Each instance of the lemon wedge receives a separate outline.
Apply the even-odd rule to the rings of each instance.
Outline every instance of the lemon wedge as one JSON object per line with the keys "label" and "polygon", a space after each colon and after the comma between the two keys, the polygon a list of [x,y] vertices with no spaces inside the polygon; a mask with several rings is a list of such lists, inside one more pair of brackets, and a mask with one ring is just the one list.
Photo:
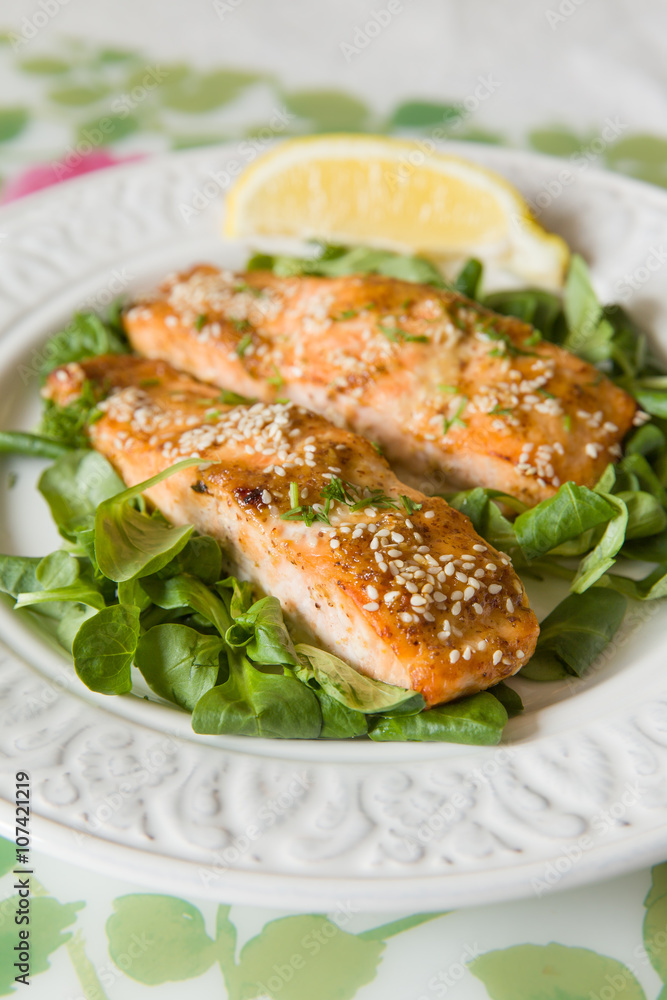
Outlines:
{"label": "lemon wedge", "polygon": [[422,253],[445,260],[473,256],[528,283],[548,288],[561,288],[570,255],[563,239],[544,230],[533,217],[527,204],[517,190],[500,175],[463,158],[440,152],[425,152],[421,143],[385,137],[337,134],[298,138],[282,142],[251,165],[240,177],[228,195],[224,233],[233,238],[276,236],[319,239],[349,244],[364,244]]}

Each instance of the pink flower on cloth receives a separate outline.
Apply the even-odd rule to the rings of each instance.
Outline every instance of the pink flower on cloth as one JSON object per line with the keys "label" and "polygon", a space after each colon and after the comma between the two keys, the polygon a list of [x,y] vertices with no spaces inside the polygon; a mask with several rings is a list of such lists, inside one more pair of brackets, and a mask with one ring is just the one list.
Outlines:
{"label": "pink flower on cloth", "polygon": [[142,154],[119,158],[114,157],[103,150],[96,150],[86,154],[70,154],[64,160],[30,167],[6,182],[0,196],[0,203],[10,202],[47,187],[84,174],[126,162],[142,159]]}

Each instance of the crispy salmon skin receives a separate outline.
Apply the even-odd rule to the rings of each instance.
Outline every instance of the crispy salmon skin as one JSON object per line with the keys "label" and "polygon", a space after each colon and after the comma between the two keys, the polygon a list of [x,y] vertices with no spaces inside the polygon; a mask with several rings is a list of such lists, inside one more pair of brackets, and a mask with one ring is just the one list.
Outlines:
{"label": "crispy salmon skin", "polygon": [[587,363],[562,348],[541,340],[533,329],[517,319],[497,315],[453,292],[374,275],[281,278],[267,272],[234,273],[202,265],[167,279],[160,289],[127,310],[123,320],[133,348],[147,357],[163,359],[201,379],[268,402],[286,397],[381,444],[391,462],[410,470],[425,490],[435,492],[451,487],[485,486],[509,493],[532,505],[550,496],[567,480],[592,487],[608,463],[621,457],[621,443],[638,410],[632,398]]}
{"label": "crispy salmon skin", "polygon": [[[369,676],[421,692],[429,706],[479,691],[516,672],[532,656],[539,629],[522,585],[506,556],[478,537],[468,518],[439,498],[429,498],[397,481],[388,464],[367,441],[290,402],[231,406],[219,402],[219,391],[171,368],[168,364],[124,355],[111,355],[61,367],[50,374],[45,393],[61,405],[72,402],[88,380],[101,397],[102,417],[89,426],[90,442],[111,461],[126,483],[133,486],[185,457],[195,456],[210,464],[181,471],[146,492],[149,498],[173,524],[189,524],[219,539],[231,570],[277,598],[304,638],[314,638]],[[296,488],[300,506],[322,510],[322,491],[336,492],[343,485],[361,499],[359,510],[334,499],[328,512],[329,523],[283,518],[292,508]]]}

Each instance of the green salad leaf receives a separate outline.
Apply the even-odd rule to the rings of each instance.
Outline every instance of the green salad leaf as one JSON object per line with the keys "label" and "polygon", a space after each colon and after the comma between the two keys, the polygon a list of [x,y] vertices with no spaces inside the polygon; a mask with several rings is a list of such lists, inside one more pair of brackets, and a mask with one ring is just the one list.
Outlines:
{"label": "green salad leaf", "polygon": [[110,314],[105,321],[95,312],[78,312],[73,318],[67,327],[50,338],[42,352],[43,361],[40,367],[40,374],[43,380],[55,368],[73,362],[78,362],[96,356],[113,353],[127,353],[129,349],[128,341],[116,313]]}
{"label": "green salad leaf", "polygon": [[229,657],[229,676],[227,681],[208,690],[195,705],[192,718],[194,732],[219,735],[226,734],[272,738],[313,739],[319,737],[322,727],[322,715],[317,697],[309,687],[301,682],[290,672],[283,675],[263,672],[253,666],[243,653],[235,650]]}
{"label": "green salad leaf", "polygon": [[604,575],[615,563],[615,557],[623,545],[628,518],[628,509],[624,502],[618,497],[608,494],[604,498],[616,510],[608,522],[604,534],[593,550],[581,561],[571,586],[572,591],[576,593],[582,593],[590,587]]}
{"label": "green salad leaf", "polygon": [[594,586],[583,593],[574,593],[565,598],[547,617],[541,624],[539,637],[534,655],[520,671],[520,676],[533,680],[556,680],[573,675],[581,677],[614,636],[622,621],[626,606],[625,598],[613,591]]}
{"label": "green salad leaf", "polygon": [[61,534],[70,541],[75,541],[82,530],[94,526],[96,509],[100,503],[118,494],[124,489],[124,484],[111,465],[99,452],[88,450],[74,450],[57,459],[40,477],[38,487],[48,504],[53,518]]}
{"label": "green salad leaf", "polygon": [[161,697],[191,712],[202,695],[216,685],[220,668],[220,658],[226,645],[218,636],[202,634],[183,624],[164,624],[155,626],[143,634],[139,640],[133,661],[153,691]]}
{"label": "green salad leaf", "polygon": [[351,248],[326,244],[318,244],[318,249],[312,256],[296,257],[277,255],[258,254],[250,258],[246,266],[247,270],[269,270],[281,277],[300,275],[316,275],[335,277],[357,273],[377,273],[405,281],[431,284],[437,287],[445,287],[445,282],[436,267],[426,258],[374,248],[360,246]]}
{"label": "green salad leaf", "polygon": [[586,487],[567,482],[560,487],[555,495],[519,515],[514,523],[514,530],[524,555],[529,559],[534,559],[551,551],[561,545],[579,537],[590,529],[609,522],[616,512],[611,501]]}
{"label": "green salad leaf", "polygon": [[259,664],[296,665],[298,661],[292,640],[284,623],[281,605],[276,597],[265,597],[255,603],[246,611],[237,616],[225,635],[225,641],[233,648],[245,648],[246,655]]}
{"label": "green salad leaf", "polygon": [[104,694],[124,694],[132,690],[131,665],[135,654],[140,632],[139,608],[117,604],[102,610],[82,623],[73,641],[72,650],[76,673],[89,689]]}
{"label": "green salad leaf", "polygon": [[482,745],[495,745],[500,741],[503,729],[508,720],[508,713],[500,701],[487,691],[445,704],[414,715],[391,717],[380,717],[368,734],[373,741],[435,741]]}
{"label": "green salad leaf", "polygon": [[190,609],[214,625],[223,638],[232,624],[232,619],[224,602],[216,593],[201,580],[191,574],[182,574],[162,580],[158,576],[142,579],[141,585],[158,607],[170,610]]}
{"label": "green salad leaf", "polygon": [[298,644],[296,651],[307,663],[305,677],[311,672],[324,692],[331,698],[346,707],[362,714],[379,713],[384,715],[395,714],[413,714],[424,708],[424,699],[418,692],[394,686],[378,681],[363,674],[336,656],[316,647],[306,644]]}
{"label": "green salad leaf", "polygon": [[201,463],[201,459],[191,458],[179,462],[147,480],[104,501],[97,508],[95,519],[95,556],[101,572],[108,578],[117,582],[153,574],[168,564],[185,546],[194,530],[192,526],[173,526],[160,516],[150,516],[135,509],[130,502],[146,490],[178,472]]}

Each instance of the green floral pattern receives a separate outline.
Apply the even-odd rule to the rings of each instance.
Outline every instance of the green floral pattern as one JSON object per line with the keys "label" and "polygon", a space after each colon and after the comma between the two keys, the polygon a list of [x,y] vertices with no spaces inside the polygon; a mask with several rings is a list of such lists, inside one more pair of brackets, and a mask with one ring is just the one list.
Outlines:
{"label": "green floral pattern", "polygon": [[[90,901],[59,901],[32,876],[31,931],[31,985],[41,987],[38,997],[59,996],[56,966],[59,952],[64,949],[84,1000],[110,1000],[134,983],[132,997],[163,996],[160,987],[189,982],[198,995],[230,1000],[351,1000],[372,995],[364,988],[382,979],[384,962],[406,961],[420,947],[429,949],[411,966],[414,1000],[442,997],[457,983],[471,985],[477,978],[491,1000],[666,1000],[667,985],[667,862],[652,869],[652,884],[644,900],[645,916],[643,927],[634,928],[623,914],[631,959],[624,961],[590,947],[526,942],[492,950],[484,947],[484,929],[475,928],[474,941],[464,929],[470,911],[461,911],[460,927],[456,929],[457,912],[407,916],[359,931],[355,925],[355,909],[342,903],[336,914],[284,914],[267,920],[252,933],[242,932],[251,911],[219,904],[211,921],[195,901],[149,892],[134,892],[113,898],[106,913]],[[3,894],[0,925],[0,997],[16,992],[13,948],[18,934],[12,918],[18,897],[11,895],[16,846],[0,838],[0,890]],[[534,923],[536,936],[543,938],[554,900],[520,903],[525,908],[534,907],[533,921],[522,920],[525,927]],[[435,958],[453,944],[460,959],[440,962],[439,972],[426,978],[421,967],[426,956]],[[105,940],[104,954],[94,954],[89,942],[96,938]],[[82,880],[86,877],[71,869],[70,876]],[[420,943],[418,927],[429,937]],[[659,979],[662,984],[650,989],[647,984]],[[36,871],[40,869],[39,857],[32,862]],[[633,899],[626,897],[631,912]]]}
{"label": "green floral pattern", "polygon": [[[205,72],[185,63],[158,63],[141,50],[102,47],[77,39],[53,39],[53,51],[33,57],[14,50],[12,31],[0,32],[0,59],[19,80],[28,78],[41,92],[31,105],[0,104],[0,154],[7,152],[9,170],[19,161],[25,163],[62,157],[82,143],[122,150],[180,149],[255,135],[268,126],[280,136],[331,131],[375,132],[427,136],[433,131],[453,139],[507,144],[506,136],[476,127],[474,119],[455,98],[441,102],[413,98],[403,100],[383,116],[358,95],[332,88],[288,90],[274,74],[222,66]],[[601,166],[667,187],[667,136],[628,133],[596,146],[597,130],[581,135],[558,123],[527,133],[524,146],[551,155],[574,158],[583,156]],[[234,111],[240,100],[264,94],[265,117],[239,127]],[[51,129],[58,124],[62,138],[59,146],[52,141],[37,158],[34,139],[29,144],[26,137],[48,122]],[[283,117],[276,128],[276,112]]]}

